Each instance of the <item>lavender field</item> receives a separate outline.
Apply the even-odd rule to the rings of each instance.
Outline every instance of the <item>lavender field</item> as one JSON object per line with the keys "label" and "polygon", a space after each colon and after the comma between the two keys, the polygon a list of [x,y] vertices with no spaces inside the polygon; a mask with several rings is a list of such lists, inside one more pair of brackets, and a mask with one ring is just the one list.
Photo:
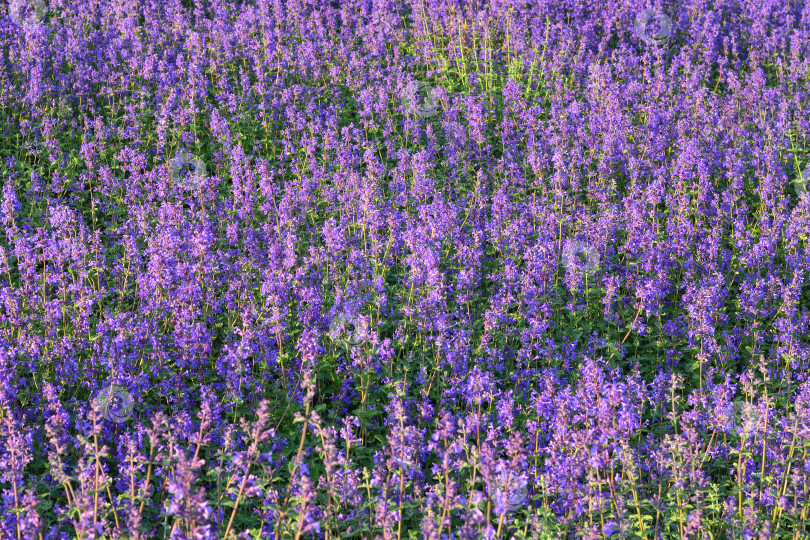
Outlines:
{"label": "lavender field", "polygon": [[0,10],[0,540],[97,539],[679,539],[807,539],[810,530],[810,2],[789,0],[9,0]]}

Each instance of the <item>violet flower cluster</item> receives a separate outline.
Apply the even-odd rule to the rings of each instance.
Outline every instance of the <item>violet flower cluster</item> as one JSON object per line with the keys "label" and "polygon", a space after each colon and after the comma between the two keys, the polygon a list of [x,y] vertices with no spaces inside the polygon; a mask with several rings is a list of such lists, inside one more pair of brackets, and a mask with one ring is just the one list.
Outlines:
{"label": "violet flower cluster", "polygon": [[141,539],[375,538],[802,539],[810,534],[810,197],[810,5],[801,0],[681,0],[626,2],[555,0],[11,0],[0,12],[0,540]]}

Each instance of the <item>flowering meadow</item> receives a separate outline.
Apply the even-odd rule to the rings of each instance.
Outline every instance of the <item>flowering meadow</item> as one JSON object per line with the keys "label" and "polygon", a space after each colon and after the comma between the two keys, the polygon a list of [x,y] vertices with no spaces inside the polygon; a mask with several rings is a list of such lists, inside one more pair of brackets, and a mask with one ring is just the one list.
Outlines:
{"label": "flowering meadow", "polygon": [[810,2],[789,0],[9,0],[0,14],[0,540],[97,539],[508,539],[800,539],[810,536],[810,95]]}

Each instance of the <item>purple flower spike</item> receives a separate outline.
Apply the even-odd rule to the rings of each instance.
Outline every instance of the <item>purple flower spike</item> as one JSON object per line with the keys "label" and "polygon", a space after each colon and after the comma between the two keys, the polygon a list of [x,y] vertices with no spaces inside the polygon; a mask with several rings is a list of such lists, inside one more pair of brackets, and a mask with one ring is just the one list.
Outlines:
{"label": "purple flower spike", "polygon": [[615,521],[606,521],[603,527],[603,533],[606,537],[610,537],[620,531]]}

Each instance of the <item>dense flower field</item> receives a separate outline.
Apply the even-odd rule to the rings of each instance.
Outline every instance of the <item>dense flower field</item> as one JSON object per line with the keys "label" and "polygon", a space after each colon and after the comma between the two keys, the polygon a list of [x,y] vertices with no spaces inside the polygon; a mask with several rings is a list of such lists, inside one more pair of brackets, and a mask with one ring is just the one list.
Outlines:
{"label": "dense flower field", "polygon": [[518,538],[807,538],[810,531],[810,196],[810,5],[801,0],[576,1],[572,0],[13,0],[0,8],[0,107],[0,539]]}

